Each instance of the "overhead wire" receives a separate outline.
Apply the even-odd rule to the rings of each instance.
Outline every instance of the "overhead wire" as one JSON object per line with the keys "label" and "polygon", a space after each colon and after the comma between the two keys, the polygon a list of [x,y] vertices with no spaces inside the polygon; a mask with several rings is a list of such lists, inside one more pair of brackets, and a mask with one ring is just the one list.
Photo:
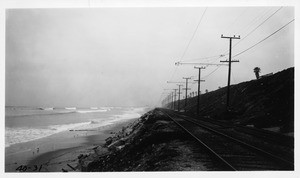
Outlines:
{"label": "overhead wire", "polygon": [[[281,7],[278,9],[277,9],[274,13],[267,17],[268,18],[264,20],[264,21],[254,28],[254,30],[253,30],[240,40],[235,44],[232,48],[236,46],[236,45],[242,41],[257,29],[262,25],[274,15],[280,10],[283,8]],[[253,19],[255,20],[253,20],[248,24],[251,24],[257,20],[255,19],[260,19],[264,17],[265,15],[271,11],[271,9],[268,10],[263,13],[263,14],[258,16]],[[225,57],[224,56],[230,55],[229,54],[229,52],[225,51],[219,56]],[[247,29],[251,26],[252,25],[250,25]]]}
{"label": "overhead wire", "polygon": [[[250,47],[239,53],[233,56],[232,57],[232,58],[236,57],[249,50],[255,47],[256,46],[269,38],[284,28],[294,21],[294,19],[290,21],[286,24],[266,37]],[[281,7],[278,9],[266,19],[261,23],[253,30],[249,33],[248,33],[247,37],[248,36],[252,33],[263,24],[273,16],[280,10],[284,7]],[[208,77],[214,73],[219,69],[220,66],[218,66],[218,68],[217,68],[207,75],[202,78],[206,78]]]}
{"label": "overhead wire", "polygon": [[[207,10],[207,6],[201,16],[201,18],[200,18],[196,27],[193,33],[191,38],[188,43],[180,59],[181,62],[184,57],[191,43],[194,38],[197,31],[200,25],[205,14]],[[178,68],[179,67],[176,67],[172,75],[170,80],[172,80]],[[163,94],[161,94],[159,101],[160,103]]]}
{"label": "overhead wire", "polygon": [[[210,56],[199,58],[192,59],[186,60],[184,60],[185,61],[189,61],[202,60],[209,59],[206,61],[214,61],[219,59],[225,56],[226,55],[230,54],[228,53],[226,54],[222,54]],[[247,10],[246,10],[242,12],[235,18],[234,22],[229,25],[228,26],[225,31],[226,31],[234,24],[238,21]],[[201,21],[202,17],[201,18],[193,35],[186,49],[188,48],[192,39],[194,38],[195,32],[196,32]],[[185,51],[183,54],[184,54],[179,62],[183,62],[183,61],[182,59],[186,52],[186,50]],[[209,51],[213,48],[211,46],[211,49]],[[203,14],[204,16],[204,13]]]}
{"label": "overhead wire", "polygon": [[286,24],[280,28],[269,35],[263,39],[253,45],[246,49],[231,57],[233,58],[238,56],[253,48],[259,44],[266,40],[278,32],[283,29],[295,20],[296,19],[294,19],[290,21]]}
{"label": "overhead wire", "polygon": [[217,68],[212,71],[212,72],[202,78],[204,79],[208,77],[218,70],[221,66],[218,66]]}
{"label": "overhead wire", "polygon": [[[188,61],[194,61],[198,60],[196,61],[201,60],[210,59],[219,57],[221,55],[215,55],[213,56],[209,56],[205,57],[197,58],[192,59],[184,60],[185,62]],[[184,62],[182,61],[177,61],[180,62]]]}
{"label": "overhead wire", "polygon": [[[178,68],[178,66],[176,66],[171,76],[171,79],[169,80],[172,80]],[[160,96],[160,100],[159,98],[158,103],[162,101],[162,97],[164,92],[162,92]],[[162,87],[165,88],[165,87],[166,86]],[[165,85],[166,85],[166,84],[165,83]],[[158,105],[158,104],[157,103],[157,105]]]}
{"label": "overhead wire", "polygon": [[[242,14],[246,14],[244,13],[249,9],[245,9],[247,10],[243,11],[240,13],[238,15],[232,23],[228,24],[228,25],[225,29],[224,31],[227,32],[229,28],[231,28],[238,20],[239,19],[244,15]],[[210,52],[213,48],[215,46],[211,46],[209,50],[208,51],[209,54]],[[215,42],[217,41],[213,42],[213,45]]]}
{"label": "overhead wire", "polygon": [[[214,61],[219,59],[225,56],[221,54],[219,55],[217,55],[205,57],[195,59],[187,60],[183,60],[186,61],[191,61],[198,60],[202,60],[209,59],[206,61]],[[237,17],[231,25],[230,26],[229,25],[227,29],[231,26],[232,26],[233,23],[234,25],[237,21],[242,15],[243,14],[246,12],[244,10],[242,13],[237,16]],[[218,67],[209,74],[208,73],[207,77],[217,71],[220,67],[219,65]],[[196,84],[194,83],[192,83],[190,87],[191,88]],[[178,61],[181,62],[183,61]],[[198,24],[199,26],[199,23]],[[198,26],[197,27],[198,29]]]}
{"label": "overhead wire", "polygon": [[188,44],[185,49],[180,59],[181,60],[182,60],[186,53],[195,35],[197,31],[199,26],[200,26],[202,20],[206,12],[207,8],[208,7],[206,7],[203,13],[202,14],[202,15],[193,33],[191,38],[188,43]]}
{"label": "overhead wire", "polygon": [[266,22],[278,12],[284,7],[281,7],[279,8],[266,19],[257,26],[244,37],[240,40],[234,45],[233,46],[232,48],[239,44],[241,42],[245,39],[255,31]]}
{"label": "overhead wire", "polygon": [[265,10],[261,13],[257,13],[259,14],[254,18],[253,19],[249,24],[244,27],[240,28],[242,29],[237,31],[240,31],[240,34],[242,34],[248,30],[252,25],[259,21],[261,20],[259,19],[263,19],[263,17],[269,13],[272,9],[273,8],[268,8],[270,9]]}
{"label": "overhead wire", "polygon": [[[239,44],[242,41],[250,35],[266,22],[279,11],[284,7],[280,7],[273,13],[269,16],[262,22],[252,30],[244,37],[235,44],[232,48]],[[209,59],[206,61],[214,61],[226,56],[230,54],[226,51],[227,52],[223,52],[222,54],[211,56],[199,58],[187,60],[184,61],[187,61],[202,60]],[[264,11],[266,12],[262,15],[260,15],[255,18],[250,23],[250,24],[254,22],[259,17],[260,17],[259,19],[266,15],[271,9],[267,10],[269,11]],[[236,23],[237,21],[246,11],[243,11],[234,21],[231,25]],[[229,25],[228,27],[230,27]],[[181,62],[180,60],[179,62]]]}
{"label": "overhead wire", "polygon": [[[258,42],[246,49],[231,57],[233,58],[238,56],[248,51],[269,38],[287,26],[295,20],[293,19],[283,26],[275,31],[274,32]],[[249,36],[256,30],[266,22],[273,16],[283,8],[284,7],[280,7],[273,13],[269,16],[262,22],[252,30],[241,40],[236,44],[232,47],[234,47],[240,43],[243,40]],[[184,51],[183,56],[182,54],[181,60],[182,60],[186,53],[193,39],[202,20],[207,8],[206,8],[201,17],[193,34],[187,46]],[[212,56],[194,59],[191,60],[203,60],[208,59],[208,61],[217,60],[229,54],[230,53],[223,53],[223,54]],[[203,79],[208,77],[217,71],[220,67],[219,65],[218,67],[211,72],[207,75],[203,77]],[[176,68],[172,75],[172,79],[174,75],[177,69],[178,68]],[[191,88],[193,85],[192,83]],[[264,13],[263,17],[265,15]],[[255,20],[257,19],[256,17]],[[251,22],[252,23],[254,20]],[[262,16],[261,17],[262,19]],[[162,95],[161,96],[162,98]]]}

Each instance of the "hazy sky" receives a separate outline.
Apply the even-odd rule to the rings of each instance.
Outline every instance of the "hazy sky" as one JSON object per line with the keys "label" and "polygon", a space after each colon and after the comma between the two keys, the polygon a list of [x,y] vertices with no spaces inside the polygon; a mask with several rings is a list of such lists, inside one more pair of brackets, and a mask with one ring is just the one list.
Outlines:
{"label": "hazy sky", "polygon": [[[176,67],[174,63],[179,61],[219,63],[220,60],[226,60],[227,56],[220,59],[216,58],[190,60],[205,57],[220,55],[228,52],[229,40],[221,38],[221,33],[227,36],[240,35],[242,39],[233,41],[233,45],[239,42],[233,49],[233,55],[246,49],[263,39],[294,19],[294,8],[285,6],[264,23],[263,22],[281,7],[252,7],[218,8],[210,7],[206,9],[193,7],[179,8],[106,8],[82,9],[11,9],[6,11],[6,105],[47,106],[139,106],[160,104],[161,94],[165,88],[177,88],[176,84],[167,84],[166,81],[183,81],[182,77],[198,76],[193,65],[184,65]],[[285,69],[294,66],[294,23],[292,23],[255,47],[235,58],[241,62],[233,64],[232,73],[232,84],[255,79],[253,68],[257,66],[261,68],[261,74],[274,73]],[[227,85],[227,67],[208,66],[202,73],[204,81],[200,90],[214,90]],[[196,83],[192,86],[192,91],[196,91]],[[203,17],[195,33],[195,30],[203,14]],[[253,30],[262,23],[256,30]]]}

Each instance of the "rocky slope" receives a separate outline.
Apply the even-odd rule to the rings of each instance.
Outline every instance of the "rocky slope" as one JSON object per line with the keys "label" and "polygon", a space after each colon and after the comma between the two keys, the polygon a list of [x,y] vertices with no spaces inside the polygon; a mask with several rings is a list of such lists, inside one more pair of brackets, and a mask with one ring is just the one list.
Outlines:
{"label": "rocky slope", "polygon": [[[226,87],[200,95],[200,117],[231,121],[245,125],[253,125],[259,128],[280,127],[281,132],[285,133],[294,131],[294,68],[289,68],[273,75],[256,80],[249,81],[234,85],[231,86],[230,101],[230,112],[226,112],[226,97],[227,87]],[[197,97],[188,98],[188,106],[185,108],[190,115],[195,115],[197,108]],[[184,101],[183,99],[179,105],[184,106]],[[177,106],[177,101],[174,105]]]}
{"label": "rocky slope", "polygon": [[[95,171],[99,172],[112,171],[193,171],[216,170],[217,166],[212,162],[204,161],[209,159],[209,154],[196,143],[193,138],[189,136],[173,122],[161,113],[157,108],[147,113],[137,120],[121,130],[113,136],[106,139],[106,143],[94,148],[93,152],[83,155],[79,155],[77,169],[80,171]],[[294,128],[294,68],[290,68],[268,77],[250,81],[231,86],[231,105],[230,112],[226,111],[225,107],[226,99],[226,87],[201,95],[200,116],[195,116],[196,111],[197,97],[189,98],[187,108],[186,106],[187,114],[206,119],[224,120],[230,123],[246,125],[252,125],[259,128],[263,128],[278,127],[282,133],[293,132]],[[181,104],[183,107],[184,101]]]}
{"label": "rocky slope", "polygon": [[[214,166],[208,164],[204,165],[199,159],[203,160],[203,157],[207,157],[207,154],[204,149],[199,148],[199,144],[195,141],[173,122],[167,118],[159,111],[155,109],[143,115],[140,119],[124,128],[113,136],[108,138],[105,145],[97,147],[95,151],[103,154],[90,153],[86,155],[80,155],[78,158],[78,164],[77,168],[81,171],[113,172],[116,171],[193,171],[214,170]],[[107,149],[108,152],[103,153],[103,149]]]}

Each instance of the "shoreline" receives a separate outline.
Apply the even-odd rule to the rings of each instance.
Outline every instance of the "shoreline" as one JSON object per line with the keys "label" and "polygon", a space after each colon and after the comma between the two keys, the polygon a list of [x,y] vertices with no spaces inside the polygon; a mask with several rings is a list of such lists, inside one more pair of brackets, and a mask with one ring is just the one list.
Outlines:
{"label": "shoreline", "polygon": [[[117,132],[130,123],[138,119],[139,118],[133,118],[128,120],[116,122],[109,125],[101,126],[96,128],[92,130],[84,130],[70,131],[70,130],[57,133],[50,136],[35,140],[27,142],[16,144],[9,147],[5,148],[5,172],[33,172],[37,171],[37,166],[38,168],[43,167],[39,170],[42,172],[62,172],[62,169],[67,170],[72,170],[67,164],[71,164],[75,165],[73,162],[77,160],[78,155],[92,151],[91,149],[97,145],[105,144],[105,139]],[[15,153],[14,150],[21,150]]]}

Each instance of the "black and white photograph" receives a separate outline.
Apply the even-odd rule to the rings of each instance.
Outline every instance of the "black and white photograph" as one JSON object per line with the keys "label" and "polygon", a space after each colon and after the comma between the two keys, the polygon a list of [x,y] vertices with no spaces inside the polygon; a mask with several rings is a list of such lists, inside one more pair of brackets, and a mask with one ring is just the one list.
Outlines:
{"label": "black and white photograph", "polygon": [[3,146],[4,161],[3,170],[5,174],[23,175],[25,173],[55,173],[62,174],[87,172],[102,176],[98,173],[130,172],[196,172],[230,172],[261,172],[295,173],[296,119],[295,99],[296,33],[296,6],[282,3],[250,5],[225,5],[221,4],[152,6],[148,4],[141,6],[122,5],[118,6],[105,6],[106,1],[87,1],[75,1],[75,7],[62,6],[56,7],[39,4],[35,6],[25,6],[7,5],[3,10],[3,77]]}

